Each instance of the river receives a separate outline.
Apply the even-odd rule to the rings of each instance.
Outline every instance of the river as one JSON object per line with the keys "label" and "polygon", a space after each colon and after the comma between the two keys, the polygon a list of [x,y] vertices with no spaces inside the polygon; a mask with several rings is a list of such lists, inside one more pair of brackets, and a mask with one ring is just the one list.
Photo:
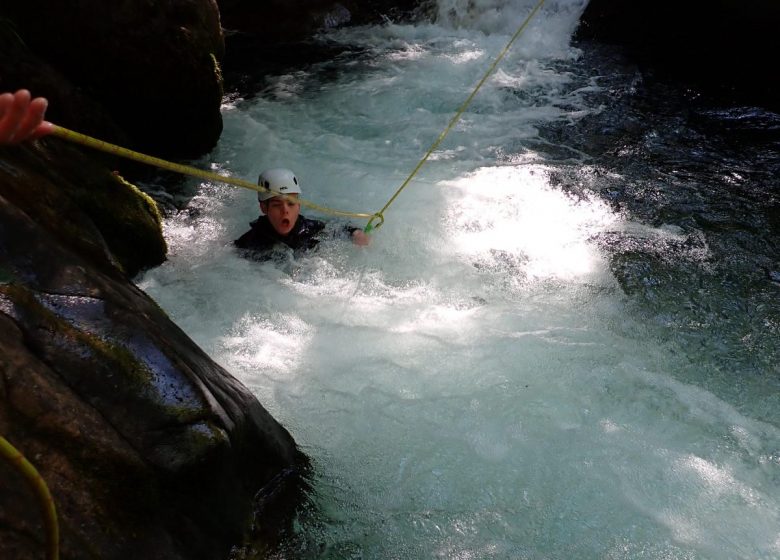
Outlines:
{"label": "river", "polygon": [[[170,260],[136,280],[199,345],[247,385],[290,432],[315,465],[310,500],[275,558],[616,559],[780,559],[780,155],[780,117],[758,108],[730,105],[650,80],[613,50],[571,42],[584,1],[547,2],[476,97],[455,128],[388,210],[368,249],[335,239],[304,258],[259,263],[238,257],[231,244],[258,214],[255,193],[219,184],[192,183],[193,199],[164,222]],[[336,56],[257,77],[256,90],[225,97],[223,138],[203,166],[253,180],[264,167],[289,166],[300,178],[306,199],[337,209],[370,213],[382,208],[446,125],[536,2],[440,0],[437,23],[390,24],[331,31],[318,40]],[[343,221],[304,210],[337,226]]]}

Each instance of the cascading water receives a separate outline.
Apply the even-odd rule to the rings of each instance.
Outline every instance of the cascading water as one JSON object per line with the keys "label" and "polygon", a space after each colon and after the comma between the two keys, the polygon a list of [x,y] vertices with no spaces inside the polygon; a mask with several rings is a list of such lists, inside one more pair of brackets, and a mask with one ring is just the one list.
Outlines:
{"label": "cascading water", "polygon": [[[302,512],[295,535],[276,555],[286,558],[522,558],[693,559],[780,558],[780,423],[777,412],[778,286],[762,274],[719,289],[719,239],[688,225],[672,211],[643,216],[636,205],[651,189],[660,205],[668,169],[646,156],[660,136],[630,128],[615,100],[634,88],[632,72],[602,75],[568,42],[585,2],[549,2],[477,97],[459,124],[389,210],[369,249],[341,241],[325,242],[316,253],[288,262],[254,262],[240,258],[230,244],[258,214],[254,193],[203,183],[186,210],[166,219],[170,261],[140,278],[139,283],[207,352],[244,382],[314,460],[312,511]],[[535,2],[440,1],[437,24],[390,25],[333,31],[321,40],[345,46],[346,55],[266,79],[269,87],[252,99],[233,99],[224,106],[225,132],[210,159],[217,170],[248,178],[279,164],[294,169],[303,184],[304,197],[332,207],[363,212],[379,210],[432,143]],[[603,167],[587,150],[615,127],[627,131],[625,175]],[[776,265],[758,249],[749,254],[770,268]]]}

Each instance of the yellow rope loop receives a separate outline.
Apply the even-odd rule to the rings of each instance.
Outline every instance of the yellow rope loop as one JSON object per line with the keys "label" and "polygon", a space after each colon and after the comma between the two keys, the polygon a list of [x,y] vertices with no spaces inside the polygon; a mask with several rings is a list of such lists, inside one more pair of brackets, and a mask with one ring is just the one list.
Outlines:
{"label": "yellow rope loop", "polygon": [[[172,162],[159,158],[138,152],[91,137],[57,125],[53,125],[52,135],[88,147],[127,159],[154,166],[181,174],[187,175],[215,182],[219,182],[236,186],[259,192],[269,192],[279,196],[286,196],[244,179],[223,175],[197,168]],[[344,211],[323,206],[302,198],[294,199],[303,206],[331,215],[363,219],[370,219],[374,214]]]}
{"label": "yellow rope loop", "polygon": [[[374,230],[380,228],[384,223],[384,217],[381,211],[373,215],[368,222],[363,231],[367,234]],[[379,218],[380,222],[375,225],[372,223]]]}
{"label": "yellow rope loop", "polygon": [[0,435],[0,456],[19,471],[29,485],[34,490],[44,514],[44,522],[47,532],[47,560],[55,560],[59,559],[59,529],[55,505],[46,483],[34,466],[9,442],[4,437]]}
{"label": "yellow rope loop", "polygon": [[491,65],[468,97],[458,110],[447,126],[433,143],[429,149],[410,174],[385,205],[376,215],[380,215],[389,207],[407,186],[423,165],[445,138],[459,120],[473,99],[506,54],[516,40],[523,32],[532,19],[543,5],[546,0],[540,0],[526,18],[501,52]]}

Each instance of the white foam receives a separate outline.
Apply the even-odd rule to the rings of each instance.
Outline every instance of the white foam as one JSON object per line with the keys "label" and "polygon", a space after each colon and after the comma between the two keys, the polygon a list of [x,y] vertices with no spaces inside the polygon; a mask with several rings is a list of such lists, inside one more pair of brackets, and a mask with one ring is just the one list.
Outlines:
{"label": "white foam", "polygon": [[[326,544],[331,557],[410,558],[769,558],[778,556],[778,430],[750,419],[706,391],[675,380],[675,371],[691,365],[688,357],[671,351],[656,331],[631,314],[594,239],[614,230],[665,243],[680,242],[680,230],[631,224],[594,196],[567,196],[552,179],[557,167],[525,144],[537,140],[539,123],[573,122],[592,111],[578,92],[565,93],[570,77],[564,62],[577,56],[567,42],[584,2],[550,2],[442,146],[386,213],[386,221],[367,250],[336,241],[325,244],[317,254],[282,265],[240,259],[229,245],[257,214],[255,193],[203,184],[194,205],[201,211],[167,220],[170,261],[145,275],[139,282],[206,351],[246,383],[314,459],[317,470],[316,498],[325,518],[320,527],[303,520],[303,532]],[[306,197],[328,206],[364,212],[378,210],[409,174],[508,38],[512,21],[530,9],[531,3],[480,2],[441,4],[441,13],[456,9],[455,20],[417,26],[393,25],[336,31],[330,38],[371,49],[367,62],[342,68],[337,78],[319,79],[316,67],[277,78],[271,97],[231,101],[224,111],[225,132],[213,157],[225,171],[253,180],[264,167],[283,165],[297,171]],[[582,161],[574,180],[593,183],[592,169]]]}

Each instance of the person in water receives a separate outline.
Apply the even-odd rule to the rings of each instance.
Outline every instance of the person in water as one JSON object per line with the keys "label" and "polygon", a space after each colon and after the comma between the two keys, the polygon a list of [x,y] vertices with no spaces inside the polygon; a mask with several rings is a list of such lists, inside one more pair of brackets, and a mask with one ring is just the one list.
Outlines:
{"label": "person in water", "polygon": [[4,93],[0,95],[0,145],[18,144],[24,141],[35,139],[50,133],[53,125],[43,119],[48,103],[46,99],[42,97],[32,99],[30,92],[24,88],[14,93]]}
{"label": "person in water", "polygon": [[[281,244],[291,248],[297,253],[313,249],[319,242],[325,226],[325,222],[307,218],[300,214],[300,204],[298,198],[302,191],[299,181],[293,172],[288,169],[276,168],[265,170],[260,174],[258,184],[269,191],[258,192],[259,207],[263,215],[250,224],[251,229],[234,241],[236,247],[246,251],[247,256],[263,258],[273,249]],[[344,230],[349,234],[354,244],[364,246],[369,244],[369,236],[358,228],[348,227]]]}

